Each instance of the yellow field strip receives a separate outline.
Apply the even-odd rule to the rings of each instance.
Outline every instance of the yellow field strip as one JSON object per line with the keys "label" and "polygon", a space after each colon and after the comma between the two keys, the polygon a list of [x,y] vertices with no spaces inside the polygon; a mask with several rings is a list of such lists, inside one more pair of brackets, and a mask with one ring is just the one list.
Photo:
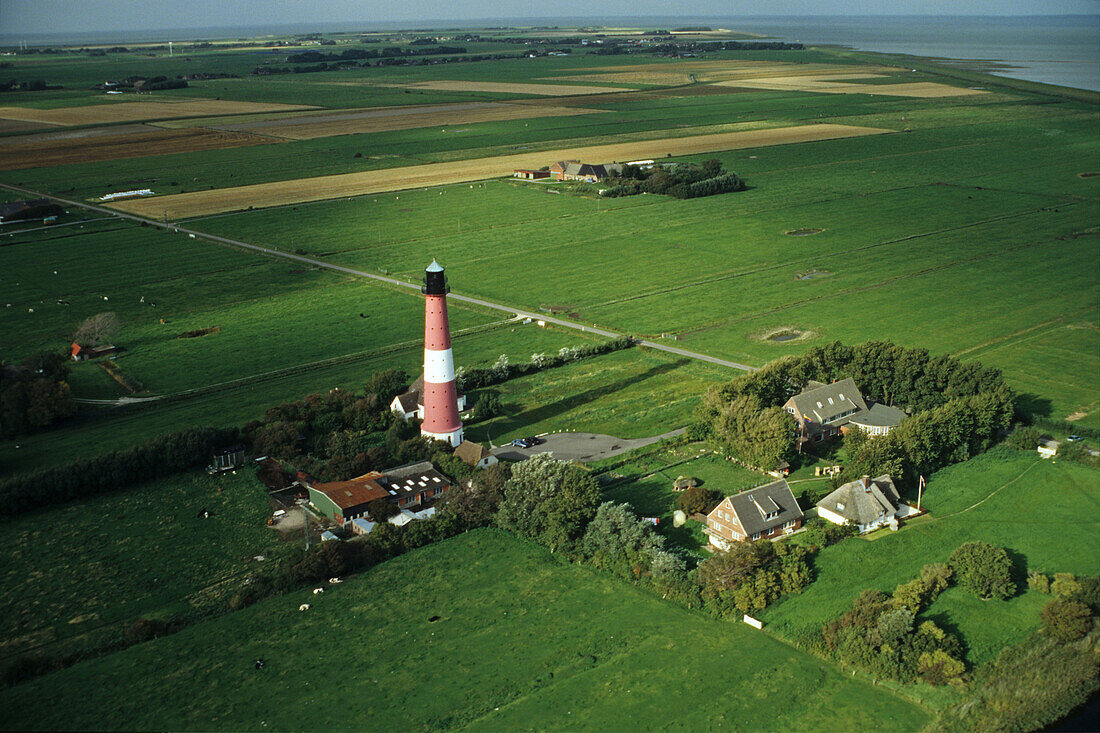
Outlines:
{"label": "yellow field strip", "polygon": [[563,96],[589,94],[601,94],[617,92],[633,91],[633,88],[623,88],[579,85],[489,82],[458,80],[440,80],[401,84],[381,84],[377,86],[390,86],[404,88],[443,91],[529,94],[549,96]]}
{"label": "yellow field strip", "polygon": [[267,207],[413,188],[459,183],[510,175],[515,168],[538,168],[557,160],[576,159],[598,163],[694,154],[888,133],[886,129],[831,124],[800,126],[641,141],[545,151],[292,180],[123,201],[113,204],[112,208],[144,217],[180,219],[257,207]]}
{"label": "yellow field strip", "polygon": [[260,103],[214,100],[189,100],[174,102],[152,101],[123,102],[51,109],[37,109],[17,107],[0,107],[0,119],[56,125],[86,125],[173,118],[318,109],[314,106],[273,103]]}
{"label": "yellow field strip", "polygon": [[913,82],[890,84],[869,84],[849,83],[849,79],[873,78],[881,76],[876,74],[861,74],[840,76],[824,75],[736,79],[714,82],[715,86],[723,86],[781,91],[795,91],[837,94],[866,94],[918,98],[938,98],[986,94],[981,90],[963,88],[930,82]]}

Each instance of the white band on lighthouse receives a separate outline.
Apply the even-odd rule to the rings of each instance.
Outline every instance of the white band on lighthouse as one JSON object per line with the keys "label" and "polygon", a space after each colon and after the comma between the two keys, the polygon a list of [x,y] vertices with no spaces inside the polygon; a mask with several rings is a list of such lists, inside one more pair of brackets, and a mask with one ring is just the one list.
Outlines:
{"label": "white band on lighthouse", "polygon": [[424,349],[424,381],[429,383],[442,384],[453,381],[455,376],[453,361],[452,350],[450,348],[443,350]]}

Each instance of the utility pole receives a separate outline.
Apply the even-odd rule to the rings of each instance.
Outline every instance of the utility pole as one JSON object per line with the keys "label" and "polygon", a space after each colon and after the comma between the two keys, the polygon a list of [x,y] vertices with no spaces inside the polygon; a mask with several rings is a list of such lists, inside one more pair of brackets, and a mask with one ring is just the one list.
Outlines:
{"label": "utility pole", "polygon": [[918,496],[917,511],[920,511],[921,502],[923,489],[925,485],[925,480],[923,476],[920,476],[918,486]]}

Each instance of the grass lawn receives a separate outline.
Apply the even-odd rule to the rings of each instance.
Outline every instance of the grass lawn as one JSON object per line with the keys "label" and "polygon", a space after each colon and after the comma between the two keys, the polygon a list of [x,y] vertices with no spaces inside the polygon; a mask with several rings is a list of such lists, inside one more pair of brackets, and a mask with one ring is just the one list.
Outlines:
{"label": "grass lawn", "polygon": [[691,443],[686,445],[646,452],[608,471],[608,478],[625,477],[614,482],[605,492],[605,497],[612,501],[629,503],[639,515],[660,517],[657,530],[674,546],[697,558],[708,556],[703,549],[708,541],[699,522],[689,521],[682,527],[673,527],[673,516],[678,495],[671,486],[680,475],[701,479],[703,486],[726,495],[731,495],[752,487],[775,480],[770,476],[753,471],[721,458],[702,448],[702,444]]}
{"label": "grass lawn", "polygon": [[[800,595],[786,598],[763,612],[764,620],[779,633],[794,638],[817,631],[822,624],[846,610],[861,591],[870,587],[890,593],[899,584],[914,578],[925,563],[944,562],[957,545],[977,539],[1009,549],[1021,589],[1026,589],[1026,570],[1083,574],[1100,574],[1100,550],[1095,541],[1100,494],[1097,470],[1064,461],[1040,461],[1034,454],[1000,448],[939,472],[930,479],[922,501],[931,514],[892,533],[872,540],[850,539],[821,551],[815,560],[816,580]],[[1028,591],[1008,601],[980,602],[957,590],[946,593],[926,612],[947,627],[959,629],[970,647],[970,664],[990,660],[998,651],[1039,626],[1038,610],[1046,598]]]}
{"label": "grass lawn", "polygon": [[505,413],[488,423],[471,426],[468,432],[470,439],[502,445],[517,437],[545,432],[595,432],[631,439],[653,436],[683,426],[691,420],[701,395],[709,385],[729,379],[732,373],[727,369],[643,348],[631,348],[518,378],[489,389],[499,392]]}
{"label": "grass lawn", "polygon": [[[198,472],[185,473],[39,512],[25,514],[0,522],[0,540],[8,550],[0,581],[0,633],[4,657],[32,650],[53,655],[119,639],[127,626],[139,617],[162,618],[199,613],[222,604],[239,586],[245,574],[261,566],[252,556],[264,554],[271,563],[291,547],[264,525],[271,511],[265,489],[248,467],[236,473],[214,477]],[[209,519],[198,516],[203,509],[211,513]]]}
{"label": "grass lawn", "polygon": [[[413,552],[316,596],[304,591],[273,599],[172,635],[0,692],[8,726],[26,729],[90,728],[107,729],[241,730],[342,728],[357,720],[381,730],[454,729],[510,731],[535,725],[543,729],[598,730],[667,727],[761,730],[837,730],[857,719],[873,730],[917,731],[930,722],[928,712],[743,625],[713,621],[661,601],[633,587],[583,567],[563,565],[547,551],[493,530],[481,530]],[[257,657],[266,661],[264,670],[253,669]],[[305,614],[296,610],[303,601],[312,606]],[[761,705],[762,700],[783,700],[783,705]]]}

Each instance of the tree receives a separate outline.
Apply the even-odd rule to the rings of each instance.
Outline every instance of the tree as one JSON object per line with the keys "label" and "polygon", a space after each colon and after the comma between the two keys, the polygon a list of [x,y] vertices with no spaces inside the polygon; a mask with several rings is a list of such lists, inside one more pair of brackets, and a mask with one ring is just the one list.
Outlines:
{"label": "tree", "polygon": [[974,541],[960,545],[950,556],[947,564],[954,570],[961,586],[965,588],[981,599],[1007,599],[1015,593],[1016,587],[1011,577],[1012,571],[1012,563],[1004,548],[994,547],[986,543]]}
{"label": "tree", "polygon": [[597,567],[624,578],[636,578],[649,569],[655,552],[663,549],[664,539],[654,533],[651,526],[638,518],[627,503],[615,505],[612,501],[600,505],[594,517],[587,527],[581,541],[581,552],[585,560]]}
{"label": "tree", "polygon": [[471,417],[472,421],[480,421],[492,418],[498,415],[502,412],[502,404],[499,395],[493,392],[486,392],[479,395],[477,400],[474,405]]}
{"label": "tree", "polygon": [[720,161],[716,159],[709,159],[700,164],[705,178],[713,178],[719,175],[722,170],[722,165]]}
{"label": "tree", "polygon": [[84,345],[98,346],[113,339],[119,327],[119,320],[114,312],[101,312],[85,319],[76,330],[73,335],[74,342]]}
{"label": "tree", "polygon": [[539,454],[513,467],[511,477],[505,485],[503,499],[495,521],[500,527],[543,544],[553,551],[568,549],[579,539],[601,502],[601,494],[598,484],[591,476],[572,464],[554,459],[548,454]]}
{"label": "tree", "polygon": [[677,506],[689,516],[697,513],[708,514],[723,498],[719,492],[712,491],[702,486],[695,486],[687,489],[680,494],[676,501]]}
{"label": "tree", "polygon": [[1080,601],[1055,599],[1047,603],[1041,611],[1041,616],[1044,627],[1053,637],[1063,642],[1073,641],[1082,637],[1089,631],[1092,625],[1091,612],[1088,606]]}
{"label": "tree", "polygon": [[367,511],[371,519],[377,523],[385,522],[391,517],[399,513],[398,507],[386,498],[379,498],[373,500],[367,504]]}

